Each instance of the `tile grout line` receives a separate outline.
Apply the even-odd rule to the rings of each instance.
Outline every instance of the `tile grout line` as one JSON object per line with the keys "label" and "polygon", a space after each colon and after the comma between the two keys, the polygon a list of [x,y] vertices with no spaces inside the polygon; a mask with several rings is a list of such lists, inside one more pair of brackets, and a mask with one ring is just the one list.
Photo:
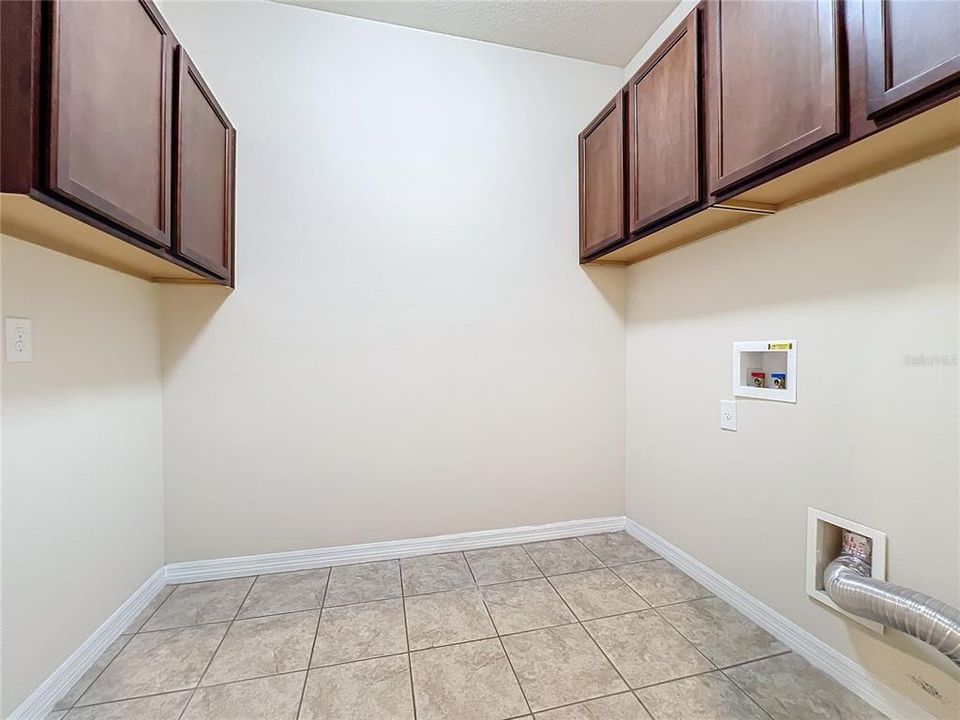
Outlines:
{"label": "tile grout line", "polygon": [[406,657],[408,665],[408,671],[413,713],[414,720],[417,720],[417,715],[414,683],[413,679],[412,662],[412,656],[410,648],[409,632],[406,608],[406,596],[403,583],[402,558],[396,560],[398,568],[401,597],[401,603],[406,644]]}
{"label": "tile grout line", "polygon": [[683,633],[666,619],[658,610],[663,607],[670,607],[694,601],[692,599],[664,605],[655,606],[648,601],[625,580],[617,572],[612,570],[616,576],[636,593],[643,600],[648,604],[650,610],[654,612],[660,620],[673,630],[699,655],[714,669],[692,675],[675,678],[646,686],[642,688],[631,688],[640,703],[652,718],[653,714],[646,706],[637,694],[637,690],[643,689],[666,683],[715,672],[720,672],[720,667],[709,658]]}
{"label": "tile grout line", "polygon": [[[566,600],[553,584],[550,579],[533,556],[522,543],[520,546],[541,573],[546,581],[567,608],[576,622],[568,624],[571,625],[578,624],[587,636],[588,636],[620,678],[624,685],[627,689],[626,692],[631,692],[630,684],[626,682],[626,680],[615,665],[609,658],[589,632],[585,627],[577,614],[575,613]],[[600,558],[590,551],[582,542],[578,536],[576,539],[584,549],[600,562],[602,567],[606,569],[606,566]],[[578,701],[570,705],[575,705],[586,701]],[[613,694],[620,694],[625,691],[621,691]],[[501,639],[501,645],[503,645],[502,638]],[[523,692],[522,685],[520,690]],[[573,573],[564,573],[568,575]],[[539,628],[543,630],[547,628]],[[597,698],[589,698],[591,700]],[[504,651],[506,655],[505,646]],[[531,713],[533,712],[531,706]],[[634,590],[630,588],[632,592]],[[640,702],[638,697],[637,700]],[[645,705],[644,708],[646,710]]]}
{"label": "tile grout line", "polygon": [[[637,688],[633,687],[619,671],[619,669],[596,639],[584,624],[584,629],[594,642],[604,656],[618,672],[628,688],[628,690],[652,719],[654,715],[647,707],[637,693],[637,690],[644,688],[676,681],[690,676],[682,676],[678,678],[673,678]],[[633,611],[637,613],[644,612],[651,609],[655,610],[654,606],[644,598],[642,594],[625,581],[613,568],[620,567],[625,567],[628,565],[639,564],[643,562],[651,562],[659,559],[659,556],[638,561],[635,563],[624,563],[611,566],[597,556],[607,569],[622,582],[638,597],[648,606],[645,610]],[[713,663],[709,659],[704,658],[712,667]],[[586,547],[581,538],[577,539]],[[702,654],[694,647],[695,651],[702,656]],[[686,642],[690,643],[685,637],[681,635]],[[706,672],[712,672],[716,670],[715,666],[714,669]],[[604,618],[595,618],[599,620]],[[631,613],[623,613],[625,615]]]}
{"label": "tile grout line", "polygon": [[[544,576],[547,582],[569,611],[576,620],[576,624],[579,625],[582,630],[598,649],[608,663],[613,669],[623,683],[627,692],[631,691],[630,685],[616,666],[606,654],[586,628],[583,623],[567,602],[553,584],[545,572]],[[539,569],[543,572],[536,560],[531,554],[530,556],[531,560],[536,564]],[[597,558],[597,560],[603,564],[602,560],[591,552],[590,554]],[[589,549],[581,542],[579,543],[590,553]],[[586,702],[587,700],[577,701],[574,705],[582,702]],[[589,698],[589,700],[598,699],[596,698]],[[614,694],[620,694],[621,691]]]}
{"label": "tile grout line", "polygon": [[522,697],[527,708],[528,714],[532,716],[533,712],[528,698],[517,673],[502,641],[502,637],[489,609],[483,594],[482,587],[477,582],[475,574],[464,553],[464,559],[474,581],[477,585],[477,592],[496,636],[497,641],[514,677]]}
{"label": "tile grout line", "polygon": [[735,665],[728,666],[720,669],[719,672],[732,684],[736,687],[757,706],[764,715],[772,720],[774,719],[771,713],[767,711],[749,691],[747,688],[743,687],[732,677],[727,674],[727,671],[741,667],[750,664],[776,657],[780,657],[791,654],[794,651],[788,650],[783,652],[761,658],[751,660]]}
{"label": "tile grout line", "polygon": [[[542,579],[548,583],[552,587],[552,583],[549,582],[545,573],[542,568],[533,556],[524,545],[519,545],[523,551],[542,575]],[[509,655],[506,651],[505,645],[503,643],[502,636],[500,636],[500,641],[505,653],[512,668],[512,660],[510,660]],[[567,606],[570,611],[572,615],[575,619],[577,618],[576,614],[572,612],[569,608],[569,606]],[[526,698],[526,694],[522,687],[521,683],[521,692],[524,693],[524,697]],[[528,703],[532,715],[533,713],[532,706]],[[518,683],[519,685],[519,676],[517,676]],[[555,588],[553,592],[556,592]]]}
{"label": "tile grout line", "polygon": [[753,662],[789,653],[789,649],[785,651],[781,651],[756,658],[752,658],[738,663],[733,663],[729,665],[721,665],[715,662],[711,659],[702,651],[678,628],[659,612],[659,609],[665,607],[674,607],[679,605],[686,604],[709,598],[699,598],[689,600],[652,608],[663,621],[676,632],[695,650],[714,667],[714,672],[719,672]]}
{"label": "tile grout line", "polygon": [[[76,709],[92,708],[116,703],[188,692],[192,688],[183,688],[178,690],[167,690],[100,702],[76,706]],[[259,675],[252,677],[209,684],[197,689],[210,689],[252,681],[297,674],[306,672],[303,668],[265,675]],[[343,666],[371,659],[379,659],[407,655],[403,651],[386,655],[343,662],[316,668],[314,670]],[[66,712],[62,710],[57,712]]]}
{"label": "tile grout line", "polygon": [[311,647],[300,695],[297,711],[295,718],[299,719],[305,694],[306,685],[311,669],[313,657],[315,650],[319,632],[319,628],[322,617],[327,591],[329,587],[332,573],[332,569],[328,569],[322,595],[320,600],[317,623],[315,631],[313,643]]}
{"label": "tile grout line", "polygon": [[794,653],[794,650],[786,649],[788,650],[780,651],[769,655],[723,666],[718,669],[722,672],[738,668],[751,664],[778,657],[780,657]]}
{"label": "tile grout line", "polygon": [[654,716],[650,709],[646,705],[641,698],[636,690],[632,690],[631,693],[646,713],[649,718],[653,719]]}
{"label": "tile grout line", "polygon": [[[690,676],[685,676],[678,678],[674,678],[639,688],[633,688],[599,644],[599,643],[584,625],[584,630],[591,638],[597,646],[600,651],[621,677],[630,691],[650,717],[654,717],[653,713],[647,707],[637,693],[638,690],[684,679],[690,677],[709,674],[715,672],[719,672],[725,678],[727,677],[721,668],[709,658],[688,638],[679,629],[675,627],[659,613],[659,607],[668,607],[674,605],[682,604],[685,602],[692,602],[692,600],[682,601],[665,605],[655,606],[644,598],[642,594],[636,590],[615,571],[612,567],[625,567],[626,565],[637,564],[641,562],[651,562],[657,559],[663,559],[658,557],[652,558],[634,563],[628,563],[617,565],[611,567],[597,555],[593,553],[596,558],[622,582],[652,609],[660,619],[670,627],[686,642],[692,647],[694,651],[706,660],[709,665],[713,666],[713,670],[707,671]],[[759,706],[754,699],[745,692],[743,694],[766,716],[770,718],[769,714],[761,708]],[[590,548],[578,537],[581,544],[590,552]],[[729,681],[737,687],[736,684],[731,681]]]}
{"label": "tile grout line", "polygon": [[[655,606],[646,599],[640,592],[636,590],[614,570],[611,567],[624,567],[628,565],[637,564],[644,562],[651,562],[663,558],[658,555],[656,557],[634,563],[625,563],[612,566],[609,566],[594,553],[595,556],[622,582],[628,586],[636,595],[648,605],[648,609],[653,610],[659,618],[678,634],[693,650],[707,661],[707,663],[713,666],[713,670],[706,672],[711,672],[718,671],[720,668],[709,658],[688,638],[677,628],[659,612],[659,608],[664,607],[668,607],[694,601],[693,599],[689,600],[681,601],[664,605]],[[582,538],[577,538],[584,547],[589,551],[591,550],[583,543]],[[647,546],[633,537],[633,540],[647,547]],[[588,629],[584,628],[588,634],[590,634]],[[707,599],[705,598],[696,598],[699,599]],[[711,593],[708,597],[712,597]],[[639,613],[643,611],[635,611]],[[674,678],[677,679],[684,679],[682,678]]]}
{"label": "tile grout line", "polygon": [[761,706],[757,700],[753,698],[751,694],[741,687],[731,678],[724,671],[724,669],[720,669],[719,672],[726,680],[728,682],[736,688],[756,706],[760,712],[770,720],[773,720],[772,716]]}
{"label": "tile grout line", "polygon": [[[180,630],[188,628],[201,627],[223,624],[223,623],[232,621],[226,620],[221,620],[217,621],[209,621],[154,630],[144,631],[130,635],[146,635],[175,630]],[[249,620],[259,620],[300,613],[309,612],[319,608],[303,608],[295,610],[287,610],[276,612],[254,615],[248,617],[236,618],[241,622]],[[340,607],[349,607],[347,606],[331,606],[331,608]]]}
{"label": "tile grout line", "polygon": [[[73,709],[86,693],[100,678],[119,656],[131,641],[159,610],[173,594],[178,586],[175,586],[160,603],[144,620],[132,633],[119,633],[118,638],[126,634],[130,636],[127,641],[122,647],[76,698],[64,711],[66,713]],[[153,602],[166,588],[166,585],[153,596],[149,602]],[[67,692],[73,689],[72,687]]]}
{"label": "tile grout line", "polygon": [[[104,667],[96,676],[71,703],[67,708],[50,712],[59,712],[63,711],[65,714],[74,708],[81,699],[100,678],[112,664],[135,636],[135,634],[131,634],[126,642],[123,646]],[[122,633],[118,638],[123,636]],[[70,692],[71,688],[66,692]]]}
{"label": "tile grout line", "polygon": [[[723,670],[738,666],[738,664],[722,667],[715,663],[702,652],[680,629],[676,627],[658,611],[663,608],[667,608],[713,597],[717,597],[710,593],[704,597],[690,598],[683,600],[659,605],[655,605],[646,600],[640,592],[633,588],[631,584],[616,572],[616,570],[610,569],[613,573],[642,599],[647,603],[650,609],[655,611],[658,617],[677,633],[702,657],[709,663],[714,666],[714,669],[703,673],[699,673],[684,677],[695,677],[701,675],[719,672],[742,691],[745,696],[758,707],[765,716],[770,718],[770,716],[745,689],[741,688],[727,676]],[[636,690],[652,687],[664,683],[656,683],[642,688],[637,688],[634,692],[636,695]],[[638,700],[649,713],[649,709],[645,706],[641,698],[637,696]],[[685,678],[677,678],[663,682],[671,682]],[[755,660],[750,660],[740,664],[757,661]],[[651,559],[643,562],[651,562],[656,559]],[[615,567],[626,567],[626,565],[619,565]],[[688,578],[690,576],[683,573]]]}
{"label": "tile grout line", "polygon": [[[325,607],[324,610],[336,610],[384,602],[388,600],[404,600],[410,598],[416,598],[448,592],[458,592],[464,590],[476,589],[481,591],[485,588],[495,585],[481,585],[474,588],[469,587],[450,590],[403,597],[393,597],[376,600],[365,601],[348,605],[338,605]],[[252,616],[248,618],[241,618],[240,621],[263,619],[271,618],[294,614],[298,614],[313,611],[317,608],[308,608],[299,610],[285,611],[262,615]],[[143,635],[197,627],[204,627],[212,625],[220,625],[231,621],[221,620],[158,630],[154,630],[138,634]],[[619,617],[640,612],[647,612],[658,608],[652,606],[634,610],[630,610],[589,618],[583,622]],[[574,613],[574,620],[549,625],[539,628],[501,633],[496,634],[500,636],[507,637],[539,629],[545,629],[549,627],[561,627],[578,623],[579,621]],[[546,576],[505,582],[496,584],[497,586],[515,583],[525,583],[546,580]],[[434,647],[444,647],[462,644],[476,640],[466,640],[440,644]],[[659,607],[671,607],[694,601],[693,599],[667,604]],[[331,667],[355,661],[344,661],[316,667]],[[387,657],[401,653],[386,653],[375,657]],[[411,652],[418,652],[429,648],[421,648],[419,649],[411,649]],[[575,573],[567,573],[562,575],[550,576],[551,577],[561,577]],[[484,638],[477,639],[492,639],[494,635]],[[770,656],[764,656],[755,660],[765,659]],[[136,635],[130,635],[131,639]],[[579,571],[583,572],[593,572],[591,571]],[[744,662],[753,662],[753,660]]]}
{"label": "tile grout line", "polygon": [[216,648],[210,657],[198,679],[196,684],[191,691],[186,703],[178,716],[178,720],[181,720],[184,714],[192,701],[199,686],[217,654],[222,646],[225,639],[236,620],[243,606],[250,594],[259,576],[254,576],[253,582],[251,582],[243,598],[228,625]]}
{"label": "tile grout line", "polygon": [[[655,612],[659,618],[678,634],[689,645],[715,669],[696,674],[674,679],[636,689],[631,688],[631,690],[644,708],[652,717],[652,714],[635,691],[647,687],[651,687],[668,682],[672,682],[690,677],[694,677],[708,674],[716,672],[720,674],[739,690],[760,710],[762,714],[772,720],[771,716],[760,706],[755,699],[727,676],[723,670],[738,666],[734,665],[723,667],[714,662],[689,639],[680,629],[675,626],[665,617],[660,612],[661,608],[671,607],[713,597],[717,597],[711,593],[702,598],[692,598],[685,600],[655,606],[644,598],[640,592],[634,589],[632,585],[621,577],[620,574],[608,566],[611,572],[635,592],[642,600],[648,604],[649,608]],[[651,558],[645,561],[640,561],[637,563],[630,563],[614,566],[615,567],[623,567],[633,564],[639,564],[639,562],[651,562],[661,558]],[[691,577],[685,573],[683,573],[687,578]],[[755,661],[755,659],[744,662],[751,662]]]}
{"label": "tile grout line", "polygon": [[[577,619],[577,623],[590,640],[608,663],[614,670],[628,692],[632,690],[630,683],[626,679],[620,670],[603,649],[585,626],[583,622],[570,606],[553,584],[548,577],[547,582],[572,614]],[[596,698],[589,698],[591,700]],[[580,702],[587,702],[585,700]]]}
{"label": "tile grout line", "polygon": [[[659,608],[651,607],[651,608],[660,619],[664,623],[675,632],[699,655],[704,658],[709,665],[713,666],[714,670],[720,670],[719,666],[694,644],[690,639],[659,612]],[[673,605],[684,604],[682,603],[677,603]]]}
{"label": "tile grout line", "polygon": [[[626,690],[622,690],[599,697],[606,697],[638,691],[692,677],[723,672],[773,658],[791,654],[793,651],[788,650],[771,655],[746,661],[717,669],[708,670],[679,678],[661,681]],[[113,703],[179,693],[186,692],[191,688],[186,688],[178,690],[169,690],[75,706],[79,709],[90,707],[96,707]],[[225,686],[249,681],[300,673],[305,670],[300,669],[265,675],[260,675],[240,680],[232,680],[206,685],[204,689]],[[338,667],[368,660],[402,656],[408,654],[402,651],[358,660],[350,660],[312,668],[314,670],[332,667]],[[522,631],[501,636],[506,637],[558,627],[568,627],[579,623],[574,623]],[[463,641],[438,647],[448,647],[479,642],[483,640],[492,640],[498,637],[497,636],[475,640]],[[575,702],[548,708],[544,710],[575,705],[582,701]],[[56,712],[67,712],[63,710]]]}
{"label": "tile grout line", "polygon": [[[259,680],[296,674],[304,672],[302,669],[276,673],[268,675],[263,675],[237,680],[233,680],[207,685],[202,688],[183,688],[175,690],[167,690],[139,695],[76,706],[74,709],[80,710],[131,701],[177,694],[191,692],[196,689],[208,689],[222,687],[229,685],[238,684],[250,681]],[[61,710],[56,712],[65,712]]]}
{"label": "tile grout line", "polygon": [[[559,709],[574,707],[579,705],[609,698],[616,697],[623,695],[630,695],[635,697],[635,691],[628,688],[627,690],[619,690],[612,693],[608,693],[585,700],[580,700],[551,707],[538,711],[540,713],[552,712]],[[641,700],[636,698],[642,707],[646,709]]]}
{"label": "tile grout line", "polygon": [[532,559],[521,544],[498,546],[469,551],[464,551],[464,556],[476,584],[478,588],[481,588],[529,580],[543,579],[543,575],[534,561],[533,564],[539,574],[538,576],[530,577],[523,577],[505,580],[498,580],[493,582],[481,583],[476,579],[476,575],[466,555],[467,552],[475,553],[490,550],[496,550],[508,548],[519,548],[525,557],[533,563]]}
{"label": "tile grout line", "polygon": [[[602,559],[588,547],[583,543],[581,538],[577,536],[578,543],[599,561],[603,567],[611,572],[622,582],[636,595],[648,605],[648,609],[654,610],[659,618],[670,627],[702,657],[713,667],[713,669],[692,675],[684,676],[678,678],[674,678],[639,688],[633,688],[623,675],[620,670],[607,654],[590,632],[569,605],[545,572],[544,575],[550,585],[578,621],[578,623],[600,652],[617,674],[628,690],[633,695],[648,714],[653,715],[635,692],[639,689],[642,689],[660,684],[664,684],[691,677],[698,675],[703,675],[715,672],[723,672],[720,668],[708,658],[681,632],[671,624],[657,612],[657,608],[652,605],[638,592],[617,573]],[[620,567],[631,564],[639,564],[639,562],[648,562],[659,558],[651,558],[645,561],[638,561],[638,563],[626,563],[612,567]],[[620,614],[625,615],[642,612],[646,612],[643,610],[639,610]],[[531,555],[531,558],[538,567],[541,567]],[[753,698],[747,697],[756,705],[756,703]],[[764,715],[770,716],[760,708]],[[603,618],[593,618],[597,620]],[[677,605],[682,603],[673,603]]]}
{"label": "tile grout line", "polygon": [[163,600],[134,632],[135,635],[145,631],[143,630],[146,626],[160,610],[173,596],[181,586],[180,584],[176,584]]}
{"label": "tile grout line", "polygon": [[607,568],[607,563],[602,560],[597,553],[594,552],[585,544],[580,536],[576,536],[575,539],[580,546],[584,549],[600,563],[602,567]]}

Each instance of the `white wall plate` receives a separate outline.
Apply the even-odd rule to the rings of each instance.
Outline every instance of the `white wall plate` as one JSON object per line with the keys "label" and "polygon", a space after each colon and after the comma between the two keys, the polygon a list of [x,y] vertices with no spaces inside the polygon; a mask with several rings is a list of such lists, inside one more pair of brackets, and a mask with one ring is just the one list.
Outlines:
{"label": "white wall plate", "polygon": [[32,362],[32,324],[30,319],[17,317],[5,317],[5,354],[7,363]]}
{"label": "white wall plate", "polygon": [[720,427],[722,430],[737,431],[737,415],[736,400],[720,400]]}

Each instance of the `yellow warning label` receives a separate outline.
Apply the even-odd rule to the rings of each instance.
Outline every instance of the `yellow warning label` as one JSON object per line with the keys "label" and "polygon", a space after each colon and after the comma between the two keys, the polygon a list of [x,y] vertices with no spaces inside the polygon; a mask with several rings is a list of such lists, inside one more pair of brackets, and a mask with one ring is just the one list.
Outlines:
{"label": "yellow warning label", "polygon": [[788,342],[781,342],[779,343],[768,343],[768,350],[788,350],[792,349],[792,343]]}

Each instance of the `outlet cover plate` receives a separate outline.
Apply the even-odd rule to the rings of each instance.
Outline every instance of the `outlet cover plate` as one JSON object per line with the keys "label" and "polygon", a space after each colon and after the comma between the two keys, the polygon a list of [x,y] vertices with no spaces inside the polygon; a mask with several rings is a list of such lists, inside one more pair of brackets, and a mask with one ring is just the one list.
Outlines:
{"label": "outlet cover plate", "polygon": [[720,400],[720,426],[722,430],[737,431],[737,404],[735,400]]}
{"label": "outlet cover plate", "polygon": [[32,362],[32,326],[31,319],[15,317],[5,317],[5,353],[7,362],[11,363]]}

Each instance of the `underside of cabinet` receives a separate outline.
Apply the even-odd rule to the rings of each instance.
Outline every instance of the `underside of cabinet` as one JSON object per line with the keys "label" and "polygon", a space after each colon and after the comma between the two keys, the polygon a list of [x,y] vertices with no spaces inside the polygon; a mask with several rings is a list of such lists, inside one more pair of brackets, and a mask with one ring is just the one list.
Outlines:
{"label": "underside of cabinet", "polygon": [[783,208],[868,179],[960,145],[960,96],[818,159],[755,188],[737,195],[736,200],[765,203]]}
{"label": "underside of cabinet", "polygon": [[709,207],[704,210],[630,243],[592,262],[591,264],[604,264],[627,265],[726,230],[756,219],[763,215],[751,211],[745,212],[733,209]]}
{"label": "underside of cabinet", "polygon": [[32,197],[20,194],[2,193],[0,197],[0,230],[5,234],[128,274],[154,282],[207,284],[222,284],[222,282],[190,268],[186,263],[178,264],[167,258],[152,253],[79,220]]}
{"label": "underside of cabinet", "polygon": [[821,157],[808,163],[667,226],[633,240],[617,249],[591,260],[589,264],[608,264],[627,265],[686,244],[702,239],[799,203],[865,180],[947,150],[960,146],[960,96],[936,107]]}

